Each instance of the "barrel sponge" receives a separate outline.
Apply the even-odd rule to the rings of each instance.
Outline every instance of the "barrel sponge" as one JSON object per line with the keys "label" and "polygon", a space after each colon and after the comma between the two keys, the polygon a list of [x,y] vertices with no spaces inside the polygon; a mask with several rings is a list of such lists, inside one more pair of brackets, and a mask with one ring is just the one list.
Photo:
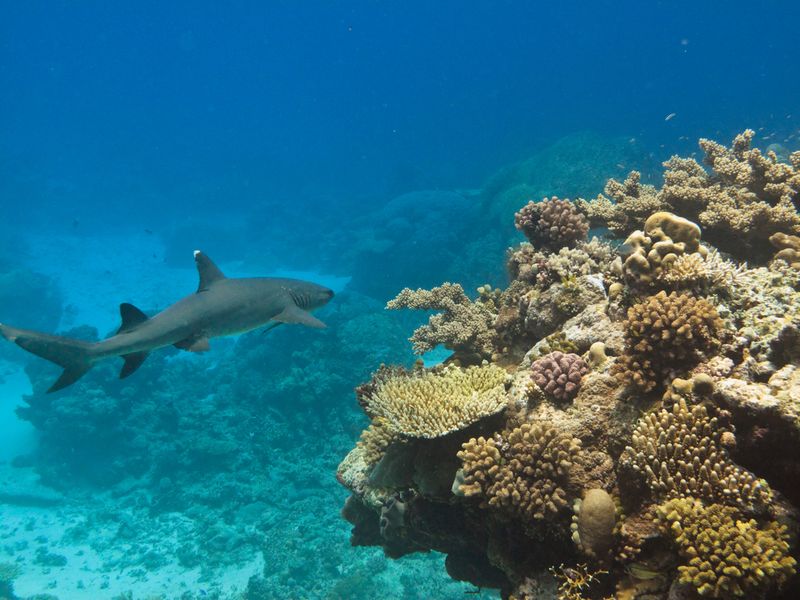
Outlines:
{"label": "barrel sponge", "polygon": [[463,444],[458,456],[463,464],[463,482],[459,490],[466,497],[477,496],[481,498],[481,506],[497,510],[523,522],[543,519],[556,514],[567,506],[567,493],[564,488],[569,481],[569,473],[580,447],[580,441],[547,424],[524,423],[520,426],[500,433],[489,439],[473,438]]}
{"label": "barrel sponge", "polygon": [[614,370],[627,382],[646,392],[650,391],[662,384],[662,380],[677,370],[690,369],[699,363],[704,353],[712,350],[717,346],[723,323],[715,307],[704,299],[685,294],[673,292],[668,295],[662,291],[630,307],[624,324],[625,350]]}
{"label": "barrel sponge", "polygon": [[535,247],[557,250],[563,247],[572,247],[578,242],[584,240],[588,234],[589,224],[587,217],[571,202],[565,199],[560,199],[555,196],[549,199],[545,198],[540,202],[530,202],[515,214],[515,227],[522,232]]}
{"label": "barrel sponge", "polygon": [[653,496],[659,500],[690,496],[714,502],[736,506],[746,510],[752,510],[769,505],[771,494],[768,484],[731,461],[722,441],[731,433],[717,421],[717,417],[710,417],[704,405],[697,405],[690,408],[681,397],[670,409],[644,415],[638,422],[633,432],[631,445],[627,447],[621,456],[621,464],[644,476]]}
{"label": "barrel sponge", "polygon": [[574,514],[571,528],[573,540],[587,556],[603,559],[614,543],[614,531],[616,523],[616,506],[612,497],[604,489],[594,488],[586,492],[582,500],[576,500],[573,506]]}
{"label": "barrel sponge", "polygon": [[580,389],[581,379],[589,370],[588,366],[584,360],[576,354],[554,351],[535,361],[531,364],[532,377],[537,386],[555,400],[562,402],[567,402],[573,399]]}
{"label": "barrel sponge", "polygon": [[795,573],[796,560],[790,555],[785,526],[773,521],[761,525],[753,519],[745,519],[736,508],[718,504],[705,505],[694,497],[670,500],[657,508],[657,522],[674,538],[681,556],[688,562],[678,567],[680,582],[693,585],[700,595],[715,598],[746,597],[762,597],[768,588],[781,585]]}
{"label": "barrel sponge", "polygon": [[436,438],[462,429],[483,418],[501,412],[507,405],[505,382],[508,377],[504,369],[493,365],[461,369],[452,365],[436,371],[417,371],[410,373],[391,373],[379,379],[360,400],[369,416],[382,419],[383,426],[394,434],[409,438]]}

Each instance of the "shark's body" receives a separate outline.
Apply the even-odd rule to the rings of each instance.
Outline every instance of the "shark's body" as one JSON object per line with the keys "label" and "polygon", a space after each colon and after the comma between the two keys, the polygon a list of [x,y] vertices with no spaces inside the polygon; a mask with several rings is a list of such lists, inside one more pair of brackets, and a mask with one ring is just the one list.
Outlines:
{"label": "shark's body", "polygon": [[0,334],[26,350],[62,366],[65,371],[48,391],[56,391],[73,383],[89,370],[96,361],[120,355],[125,361],[120,374],[121,378],[129,376],[143,363],[150,351],[172,345],[185,350],[199,352],[209,350],[209,338],[246,332],[273,323],[299,323],[320,329],[326,326],[308,312],[327,303],[334,296],[331,290],[313,283],[293,279],[271,278],[226,278],[208,257],[196,250],[195,259],[200,279],[197,292],[182,299],[150,318],[131,304],[121,304],[122,325],[115,336],[93,343],[0,325]]}

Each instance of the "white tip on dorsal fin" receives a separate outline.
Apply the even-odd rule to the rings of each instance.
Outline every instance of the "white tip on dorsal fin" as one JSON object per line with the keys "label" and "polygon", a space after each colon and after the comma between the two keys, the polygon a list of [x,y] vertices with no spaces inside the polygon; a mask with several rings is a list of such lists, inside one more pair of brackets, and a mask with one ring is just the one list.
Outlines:
{"label": "white tip on dorsal fin", "polygon": [[199,276],[198,293],[207,290],[214,282],[225,278],[225,276],[217,266],[204,254],[198,250],[194,250],[194,256]]}

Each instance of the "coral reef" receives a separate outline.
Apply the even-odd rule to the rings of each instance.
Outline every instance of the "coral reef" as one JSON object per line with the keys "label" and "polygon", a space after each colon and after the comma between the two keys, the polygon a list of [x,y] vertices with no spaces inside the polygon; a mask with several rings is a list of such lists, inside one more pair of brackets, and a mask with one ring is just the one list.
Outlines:
{"label": "coral reef", "polygon": [[629,307],[625,324],[625,352],[617,365],[618,371],[625,381],[644,391],[650,391],[661,385],[665,379],[693,367],[717,346],[723,325],[715,307],[706,300],[689,295],[673,292],[668,295],[663,291]]}
{"label": "coral reef", "polygon": [[744,519],[735,508],[716,504],[705,505],[697,499],[679,498],[665,503],[657,508],[658,518],[667,533],[673,537],[686,563],[678,567],[681,582],[692,585],[703,596],[716,598],[753,597],[772,587],[779,587],[794,574],[796,560],[790,555],[786,527],[774,521],[761,525],[753,519]]}
{"label": "coral reef", "polygon": [[490,365],[463,369],[453,366],[444,367],[441,371],[391,375],[383,377],[379,374],[372,393],[364,394],[361,398],[365,411],[385,429],[393,434],[413,438],[436,438],[465,428],[474,422],[502,411],[507,405],[505,390],[506,371],[498,367]]}
{"label": "coral reef", "polygon": [[774,259],[781,260],[785,262],[794,269],[800,270],[800,236],[796,235],[789,235],[778,231],[769,237],[770,243],[778,250],[774,256]]}
{"label": "coral reef", "polygon": [[730,434],[715,417],[709,417],[707,410],[702,404],[690,407],[682,397],[669,411],[665,409],[642,417],[632,435],[632,446],[627,447],[620,460],[622,467],[628,466],[645,477],[655,499],[694,497],[738,506],[751,511],[767,506],[771,498],[771,491],[766,483],[730,461],[723,442]]}
{"label": "coral reef", "polygon": [[485,357],[492,357],[496,343],[496,334],[492,327],[495,317],[488,304],[479,301],[473,302],[468,298],[459,284],[446,283],[430,290],[419,289],[415,291],[408,288],[403,290],[392,300],[387,303],[387,308],[393,310],[407,308],[422,310],[434,310],[443,312],[430,317],[428,324],[418,328],[410,339],[416,353],[421,354],[433,349],[440,344],[465,356],[471,357],[473,361]]}
{"label": "coral reef", "polygon": [[561,199],[554,197],[537,202],[530,202],[515,214],[515,227],[522,232],[535,248],[556,249],[573,246],[578,242],[585,239],[589,228],[588,219],[568,200]]}
{"label": "coral reef", "polygon": [[[795,574],[800,526],[800,401],[800,279],[793,255],[800,217],[796,210],[800,153],[784,163],[749,147],[753,136],[745,132],[730,149],[702,140],[708,171],[694,160],[674,157],[667,162],[663,187],[646,185],[637,171],[622,182],[610,180],[595,201],[576,201],[570,208],[609,230],[608,240],[584,240],[541,225],[547,202],[524,204],[533,194],[527,185],[494,180],[484,195],[500,202],[510,224],[509,202],[517,202],[516,226],[530,239],[507,250],[508,286],[482,285],[474,302],[456,284],[401,294],[398,305],[443,311],[413,338],[424,351],[441,342],[453,351],[447,364],[502,368],[507,376],[493,401],[507,408],[479,419],[454,419],[440,437],[416,438],[405,432],[390,440],[377,433],[382,425],[374,423],[340,465],[337,478],[351,491],[344,516],[353,524],[352,544],[380,545],[390,557],[433,550],[447,554],[448,574],[479,586],[497,587],[502,598],[602,598],[664,600],[700,597],[778,599],[800,595],[800,582]],[[360,388],[359,399],[380,384],[377,378]],[[438,377],[437,371],[422,371],[415,376]],[[448,296],[447,307],[434,296]]]}
{"label": "coral reef", "polygon": [[577,393],[580,387],[581,379],[589,370],[585,361],[578,355],[569,353],[565,354],[558,350],[534,361],[531,367],[533,380],[540,389],[557,401],[561,402],[570,401]]}
{"label": "coral reef", "polygon": [[546,425],[526,423],[509,431],[501,432],[495,439],[474,438],[465,443],[457,456],[463,461],[463,481],[457,491],[466,497],[480,496],[482,505],[506,512],[522,520],[540,520],[558,513],[567,506],[567,494],[565,490],[575,454],[580,451],[580,441],[563,434]]}

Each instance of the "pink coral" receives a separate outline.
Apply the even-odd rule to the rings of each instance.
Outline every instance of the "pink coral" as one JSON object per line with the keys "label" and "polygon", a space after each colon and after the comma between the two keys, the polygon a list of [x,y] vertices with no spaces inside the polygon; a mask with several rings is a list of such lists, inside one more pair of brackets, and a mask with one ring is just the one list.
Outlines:
{"label": "pink coral", "polygon": [[555,351],[533,362],[532,367],[533,379],[537,386],[556,400],[564,402],[573,399],[579,390],[582,377],[589,371],[588,366],[582,358],[576,354]]}

